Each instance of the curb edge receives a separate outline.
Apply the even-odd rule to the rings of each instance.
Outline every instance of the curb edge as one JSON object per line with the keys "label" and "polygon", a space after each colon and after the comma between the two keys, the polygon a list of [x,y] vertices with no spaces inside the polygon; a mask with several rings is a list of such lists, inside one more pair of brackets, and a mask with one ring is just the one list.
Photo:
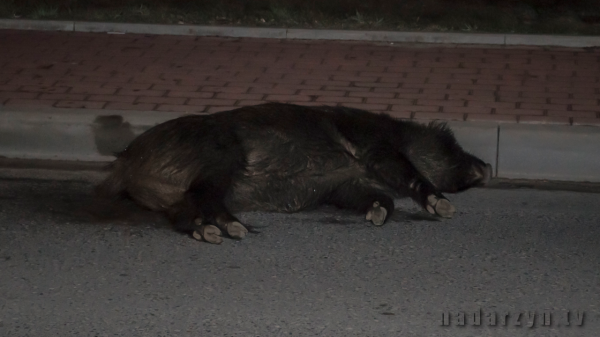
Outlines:
{"label": "curb edge", "polygon": [[283,28],[183,25],[123,23],[43,20],[0,19],[0,29],[63,31],[128,34],[177,35],[200,36],[263,38],[317,40],[336,40],[399,43],[462,44],[514,46],[546,46],[578,48],[600,47],[600,36],[537,35],[525,34],[467,33],[415,32],[380,31],[334,30]]}

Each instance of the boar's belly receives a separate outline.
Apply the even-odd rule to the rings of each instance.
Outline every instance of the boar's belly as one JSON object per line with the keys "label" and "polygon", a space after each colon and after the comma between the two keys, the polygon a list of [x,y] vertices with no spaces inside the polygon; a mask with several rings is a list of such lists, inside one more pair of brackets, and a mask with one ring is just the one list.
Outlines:
{"label": "boar's belly", "polygon": [[271,175],[251,176],[245,176],[234,183],[231,190],[226,199],[226,204],[231,211],[259,211],[282,212],[294,212],[315,207],[326,202],[328,195],[345,182],[362,177],[363,173],[357,166],[352,168],[341,169],[322,175],[300,175],[284,177]]}

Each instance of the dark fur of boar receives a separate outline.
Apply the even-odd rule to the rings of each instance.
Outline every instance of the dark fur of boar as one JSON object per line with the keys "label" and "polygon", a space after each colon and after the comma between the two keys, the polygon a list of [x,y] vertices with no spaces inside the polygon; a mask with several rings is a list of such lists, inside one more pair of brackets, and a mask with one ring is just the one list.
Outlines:
{"label": "dark fur of boar", "polygon": [[423,125],[394,119],[386,115],[342,107],[310,107],[271,103],[208,115],[186,116],[157,125],[136,138],[111,165],[112,172],[98,188],[98,192],[104,195],[126,194],[140,204],[152,210],[166,212],[177,230],[192,232],[195,238],[220,244],[222,231],[232,238],[242,239],[250,227],[242,225],[231,213],[251,210],[293,212],[328,204],[361,212],[376,225],[382,225],[394,210],[393,197],[409,196],[429,212],[444,217],[452,217],[456,210],[441,193],[462,191],[488,182],[492,174],[491,166],[462,150],[445,124]]}

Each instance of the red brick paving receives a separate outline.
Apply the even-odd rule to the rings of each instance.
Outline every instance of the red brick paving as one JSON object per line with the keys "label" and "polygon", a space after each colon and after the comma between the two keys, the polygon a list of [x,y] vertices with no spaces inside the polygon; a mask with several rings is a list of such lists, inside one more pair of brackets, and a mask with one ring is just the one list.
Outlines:
{"label": "red brick paving", "polygon": [[128,35],[0,30],[0,104],[15,106],[47,106],[76,108],[175,111],[210,113],[270,101],[290,102],[307,105],[340,105],[387,113],[398,118],[430,119],[586,125],[600,125],[600,52],[596,49],[562,48],[465,46],[461,47],[392,45],[357,42],[348,42]]}

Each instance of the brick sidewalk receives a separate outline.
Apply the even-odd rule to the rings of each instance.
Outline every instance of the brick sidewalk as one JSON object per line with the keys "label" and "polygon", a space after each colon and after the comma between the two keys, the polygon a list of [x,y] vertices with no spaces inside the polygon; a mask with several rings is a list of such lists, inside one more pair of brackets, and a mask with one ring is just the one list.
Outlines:
{"label": "brick sidewalk", "polygon": [[600,51],[562,48],[538,48],[409,46],[351,42],[311,41],[99,34],[0,30],[0,103],[9,106],[50,106],[66,108],[213,112],[271,101],[289,102],[306,105],[341,105],[386,112],[399,118],[546,123],[570,125],[600,125]]}

